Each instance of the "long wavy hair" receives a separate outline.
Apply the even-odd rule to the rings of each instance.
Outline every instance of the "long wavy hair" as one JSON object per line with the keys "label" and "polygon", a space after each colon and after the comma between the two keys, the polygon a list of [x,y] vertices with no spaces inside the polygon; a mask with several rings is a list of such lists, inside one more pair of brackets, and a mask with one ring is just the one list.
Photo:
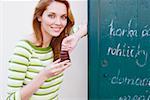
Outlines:
{"label": "long wavy hair", "polygon": [[65,28],[58,37],[53,37],[51,42],[50,44],[52,48],[54,55],[54,61],[60,58],[61,46],[62,40],[67,36],[68,36],[74,24],[74,18],[71,11],[70,6],[68,1],[64,0],[40,0],[37,5],[34,12],[33,21],[33,30],[36,37],[36,39],[41,46],[43,42],[43,37],[41,31],[41,24],[38,20],[39,15],[40,16],[42,16],[43,13],[51,3],[55,1],[58,2],[65,4],[67,9],[67,24]]}

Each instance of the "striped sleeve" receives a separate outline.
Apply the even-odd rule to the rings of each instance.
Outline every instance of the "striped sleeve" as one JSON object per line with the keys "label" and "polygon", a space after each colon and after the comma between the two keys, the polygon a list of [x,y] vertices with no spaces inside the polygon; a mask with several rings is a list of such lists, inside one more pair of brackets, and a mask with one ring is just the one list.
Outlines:
{"label": "striped sleeve", "polygon": [[21,100],[20,91],[20,90],[23,86],[23,82],[25,78],[26,73],[29,62],[29,59],[31,55],[31,52],[27,45],[22,41],[18,43],[15,48],[13,54],[10,59],[9,61],[8,72],[8,79],[7,88],[8,86],[7,91],[7,100]]}

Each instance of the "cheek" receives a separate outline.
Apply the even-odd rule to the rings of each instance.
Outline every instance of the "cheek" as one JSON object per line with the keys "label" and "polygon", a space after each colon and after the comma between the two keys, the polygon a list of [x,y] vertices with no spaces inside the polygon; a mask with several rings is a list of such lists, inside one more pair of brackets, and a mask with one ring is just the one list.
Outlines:
{"label": "cheek", "polygon": [[45,24],[50,25],[54,22],[48,18],[45,19]]}
{"label": "cheek", "polygon": [[48,18],[45,14],[45,17],[44,15],[42,19],[43,23],[44,23],[48,25],[50,25],[53,21],[49,19],[51,18]]}
{"label": "cheek", "polygon": [[62,23],[65,28],[67,24],[67,19],[66,21],[62,21],[64,22]]}

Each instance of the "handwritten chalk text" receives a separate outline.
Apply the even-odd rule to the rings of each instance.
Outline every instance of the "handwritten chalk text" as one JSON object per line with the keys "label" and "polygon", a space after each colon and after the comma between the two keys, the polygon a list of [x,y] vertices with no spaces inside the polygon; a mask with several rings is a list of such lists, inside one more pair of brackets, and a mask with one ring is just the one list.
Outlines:
{"label": "handwritten chalk text", "polygon": [[115,46],[117,47],[108,47],[107,54],[108,55],[116,56],[121,57],[134,58],[135,59],[135,63],[138,65],[136,66],[143,67],[147,64],[148,55],[148,52],[145,50],[141,48],[140,44],[137,45],[139,46],[130,46],[125,43],[123,44],[120,43]]}

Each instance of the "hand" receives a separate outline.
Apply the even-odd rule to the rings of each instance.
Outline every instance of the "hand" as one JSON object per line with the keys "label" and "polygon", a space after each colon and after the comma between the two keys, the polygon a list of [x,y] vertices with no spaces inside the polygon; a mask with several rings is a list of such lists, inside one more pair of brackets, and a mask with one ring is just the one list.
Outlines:
{"label": "hand", "polygon": [[63,39],[62,44],[62,48],[61,46],[62,50],[66,51],[70,51],[68,52],[71,53],[75,47],[76,47],[78,42],[80,38],[87,34],[87,24],[83,24],[85,25],[80,26],[79,30],[75,33]]}
{"label": "hand", "polygon": [[65,51],[69,51],[70,54],[72,51],[76,46],[79,40],[79,38],[76,34],[72,34],[74,35],[71,35],[63,39],[62,44],[61,50]]}
{"label": "hand", "polygon": [[47,79],[51,77],[55,76],[61,73],[66,69],[71,66],[71,62],[68,61],[70,60],[66,60],[62,62],[61,63],[59,58],[58,60],[57,60],[51,64],[51,65],[47,67],[39,73],[42,75]]}

